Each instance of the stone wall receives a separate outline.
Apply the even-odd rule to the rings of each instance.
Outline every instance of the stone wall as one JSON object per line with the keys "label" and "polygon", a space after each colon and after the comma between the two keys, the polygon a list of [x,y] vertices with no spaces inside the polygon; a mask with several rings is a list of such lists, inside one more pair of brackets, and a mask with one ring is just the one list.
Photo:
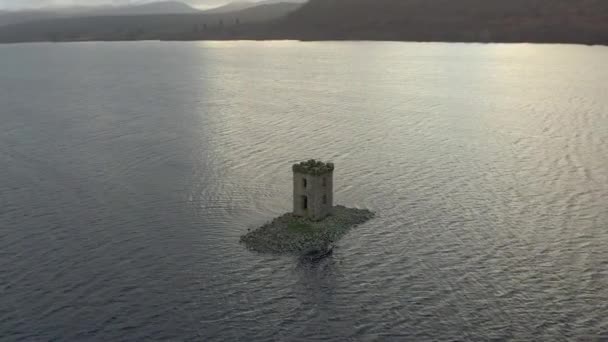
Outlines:
{"label": "stone wall", "polygon": [[[293,213],[298,216],[309,218],[313,220],[321,220],[332,213],[333,205],[333,171],[320,175],[313,175],[306,173],[301,173],[294,170],[293,185]],[[304,195],[307,199],[307,209],[304,208]],[[306,179],[306,186],[304,186],[304,179]],[[324,203],[324,196],[327,198]],[[323,183],[325,178],[325,184]]]}

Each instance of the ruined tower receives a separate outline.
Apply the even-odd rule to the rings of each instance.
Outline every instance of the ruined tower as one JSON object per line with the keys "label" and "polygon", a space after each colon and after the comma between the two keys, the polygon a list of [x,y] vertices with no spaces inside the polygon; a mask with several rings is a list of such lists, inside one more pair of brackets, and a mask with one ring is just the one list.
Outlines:
{"label": "ruined tower", "polygon": [[313,159],[308,161],[295,164],[292,166],[294,183],[293,190],[293,211],[294,215],[308,218],[314,220],[320,220],[331,214],[333,209],[333,177],[334,163],[324,163]]}

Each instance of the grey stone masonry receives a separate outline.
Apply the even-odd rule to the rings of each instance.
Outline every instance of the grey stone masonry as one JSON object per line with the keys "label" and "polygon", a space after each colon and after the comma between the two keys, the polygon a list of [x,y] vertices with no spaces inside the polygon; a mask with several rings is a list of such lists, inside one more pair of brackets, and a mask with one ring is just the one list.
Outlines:
{"label": "grey stone masonry", "polygon": [[334,163],[324,163],[313,159],[308,161],[296,164],[292,167],[294,177],[293,194],[293,214],[313,220],[318,221],[332,214],[333,208],[333,179]]}

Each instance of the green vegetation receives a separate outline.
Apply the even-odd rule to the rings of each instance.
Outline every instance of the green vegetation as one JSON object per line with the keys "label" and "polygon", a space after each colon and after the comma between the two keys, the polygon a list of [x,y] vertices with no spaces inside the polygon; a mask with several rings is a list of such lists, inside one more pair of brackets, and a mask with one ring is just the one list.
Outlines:
{"label": "green vegetation", "polygon": [[288,213],[279,217],[257,229],[252,231],[241,237],[240,241],[253,251],[264,253],[280,253],[305,254],[314,251],[324,250],[336,242],[353,227],[371,219],[374,215],[370,210],[348,208],[341,206],[336,206],[332,215],[320,221],[310,221]]}
{"label": "green vegetation", "polygon": [[311,232],[313,228],[310,224],[302,221],[293,221],[288,223],[288,230],[295,233],[304,233]]}
{"label": "green vegetation", "polygon": [[297,172],[307,174],[316,175],[316,176],[332,172],[334,169],[334,163],[326,163],[319,161],[314,160],[316,159],[310,159],[310,160],[296,164],[294,164],[292,168],[294,172]]}

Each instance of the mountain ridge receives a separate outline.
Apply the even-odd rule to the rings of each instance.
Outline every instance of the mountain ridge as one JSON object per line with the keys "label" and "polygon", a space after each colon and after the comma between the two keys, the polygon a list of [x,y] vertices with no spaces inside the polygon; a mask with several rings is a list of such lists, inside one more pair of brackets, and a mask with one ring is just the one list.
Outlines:
{"label": "mountain ridge", "polygon": [[372,40],[482,42],[528,42],[608,44],[608,1],[599,0],[395,0],[311,0],[289,15],[273,30],[278,36],[290,37],[294,36],[303,40]]}
{"label": "mountain ridge", "polygon": [[132,40],[191,40],[203,37],[216,37],[216,39],[224,39],[250,31],[255,31],[269,23],[272,23],[300,7],[300,4],[287,2],[269,4],[256,6],[238,11],[223,13],[208,13],[201,11],[191,14],[124,15],[114,16],[80,16],[64,18],[53,18],[7,25],[0,28],[0,43],[32,42],[39,41],[84,41],[97,40],[101,41]]}
{"label": "mountain ridge", "polygon": [[[246,9],[249,14],[256,12],[256,20],[246,20],[244,14],[234,12],[213,14],[202,12],[201,17],[195,18],[189,15],[166,17],[158,16],[154,19],[139,17],[130,17],[133,22],[100,20],[80,23],[55,21],[48,25],[16,25],[0,27],[0,42],[95,40],[133,40],[144,39],[167,40],[214,40],[237,39],[263,40],[274,39],[313,40],[370,40],[403,41],[491,42],[571,43],[608,45],[608,1],[602,0],[466,0],[311,0],[302,5],[284,3],[258,6]],[[106,25],[96,29],[95,25]]]}
{"label": "mountain ridge", "polygon": [[225,5],[220,6],[209,9],[203,10],[203,12],[208,13],[223,13],[236,11],[250,8],[263,5],[267,5],[281,3],[292,3],[303,4],[307,0],[266,0],[262,1],[242,1],[232,2]]}
{"label": "mountain ridge", "polygon": [[0,11],[0,26],[40,20],[76,17],[107,16],[132,15],[176,14],[192,14],[201,12],[201,11],[180,1],[172,1],[158,1],[138,4],[118,5],[82,6],[54,7],[37,9],[6,11]]}

